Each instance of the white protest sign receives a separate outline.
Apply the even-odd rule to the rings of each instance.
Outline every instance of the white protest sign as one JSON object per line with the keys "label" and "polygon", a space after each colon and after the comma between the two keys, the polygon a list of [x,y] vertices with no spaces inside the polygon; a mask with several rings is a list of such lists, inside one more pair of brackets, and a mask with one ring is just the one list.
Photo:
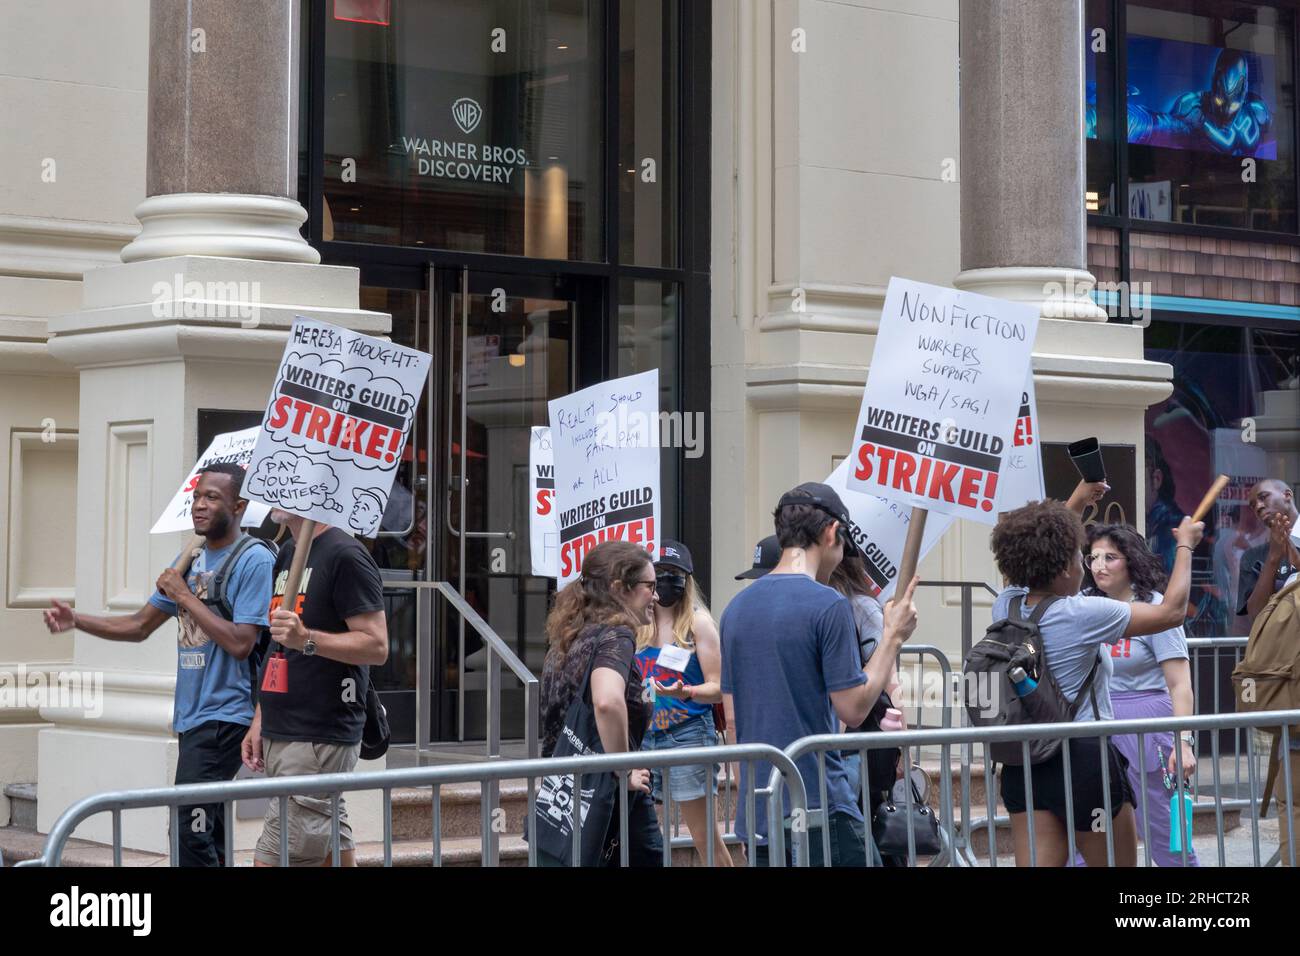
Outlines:
{"label": "white protest sign", "polygon": [[1037,308],[893,277],[887,293],[850,457],[849,488],[866,493],[887,495],[891,502],[991,524],[995,523],[999,476],[1012,438],[1038,322]]}
{"label": "white protest sign", "polygon": [[533,576],[556,578],[557,566],[559,531],[554,499],[555,495],[554,466],[549,426],[535,426],[531,428],[529,460],[529,495],[531,566]]}
{"label": "white protest sign", "polygon": [[656,529],[660,519],[660,456],[658,444],[658,369],[606,382],[549,402],[555,481],[555,504],[559,517],[559,551],[558,588],[562,589],[579,576],[585,554],[604,540],[625,540],[645,547],[653,560],[657,547]]}
{"label": "white protest sign", "polygon": [[[861,493],[847,488],[851,462],[846,458],[825,480],[826,484],[837,491],[849,512],[852,524],[848,532],[864,555],[868,577],[877,590],[877,596],[882,604],[893,596],[910,521],[911,508],[874,495]],[[933,514],[927,521],[918,558],[918,564],[938,541],[955,519],[947,515]]]}
{"label": "white protest sign", "polygon": [[[259,430],[254,427],[245,430],[217,435],[195,464],[187,477],[151,530],[151,534],[193,531],[193,521],[191,513],[194,492],[201,469],[219,463],[235,463],[246,469],[251,461]],[[251,500],[246,507],[241,526],[254,527],[261,525],[270,510],[266,505]]]}
{"label": "white protest sign", "polygon": [[1027,374],[1013,433],[1011,445],[1004,458],[1004,467],[998,482],[995,512],[1000,513],[1016,509],[1032,501],[1041,501],[1046,497],[1042,465],[1037,414],[1032,369]]}
{"label": "white protest sign", "polygon": [[432,356],[383,340],[313,320],[298,318],[292,326],[242,490],[247,498],[370,538],[378,532]]}

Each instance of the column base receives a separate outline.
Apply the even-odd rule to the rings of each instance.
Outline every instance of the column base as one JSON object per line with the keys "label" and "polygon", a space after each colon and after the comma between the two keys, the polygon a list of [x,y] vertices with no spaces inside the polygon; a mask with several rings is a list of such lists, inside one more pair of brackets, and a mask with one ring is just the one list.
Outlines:
{"label": "column base", "polygon": [[184,193],[148,197],[134,211],[143,229],[120,253],[123,263],[178,256],[206,256],[314,264],[320,263],[320,254],[301,236],[300,229],[308,214],[298,202],[283,197],[212,193]]}
{"label": "column base", "polygon": [[1042,318],[1106,322],[1108,315],[1089,295],[1097,284],[1095,278],[1086,270],[1051,267],[998,267],[967,270],[960,273],[953,279],[953,285],[961,290],[1037,306]]}

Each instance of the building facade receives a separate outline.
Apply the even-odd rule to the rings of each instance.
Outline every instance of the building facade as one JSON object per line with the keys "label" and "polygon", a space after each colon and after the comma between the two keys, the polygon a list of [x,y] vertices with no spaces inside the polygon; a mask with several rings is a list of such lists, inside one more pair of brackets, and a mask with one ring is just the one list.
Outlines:
{"label": "building facade", "polygon": [[[1105,444],[1116,512],[1156,536],[1177,510],[1190,511],[1215,472],[1296,478],[1297,409],[1294,20],[1292,4],[1079,0],[709,0],[296,0],[21,4],[5,0],[8,116],[0,149],[0,418],[9,435],[0,485],[9,516],[0,545],[7,591],[0,617],[0,670],[85,673],[103,681],[98,714],[42,700],[0,710],[0,783],[38,783],[41,828],[76,798],[98,790],[167,783],[176,760],[169,722],[176,653],[166,627],[139,647],[46,633],[39,614],[56,597],[92,612],[135,610],[181,542],[147,531],[211,435],[257,423],[289,323],[299,313],[384,335],[434,354],[433,372],[374,552],[389,586],[390,662],[375,674],[399,740],[447,747],[482,738],[487,677],[480,643],[412,585],[449,580],[535,674],[540,673],[550,581],[530,575],[526,467],[530,426],[545,424],[547,400],[609,377],[659,368],[664,411],[681,412],[678,448],[664,450],[664,533],[689,544],[715,610],[726,605],[783,489],[826,476],[847,451],[889,277],[896,275],[1041,304],[1034,363],[1048,493],[1063,496],[1074,483],[1064,444],[1094,434]],[[1135,115],[1170,109],[1146,97],[1192,91],[1213,51],[1239,50],[1270,117],[1249,155],[1134,140]],[[1240,507],[1218,515],[1219,535],[1197,553],[1203,633],[1225,633],[1234,548],[1259,534]],[[996,581],[984,527],[958,522],[920,568],[927,581]],[[934,586],[920,600],[923,639],[957,655],[962,627],[958,589]],[[161,849],[159,817],[125,821],[129,845]],[[505,676],[503,734],[521,734],[523,698]],[[1255,159],[1255,181],[1225,185],[1225,169]]]}

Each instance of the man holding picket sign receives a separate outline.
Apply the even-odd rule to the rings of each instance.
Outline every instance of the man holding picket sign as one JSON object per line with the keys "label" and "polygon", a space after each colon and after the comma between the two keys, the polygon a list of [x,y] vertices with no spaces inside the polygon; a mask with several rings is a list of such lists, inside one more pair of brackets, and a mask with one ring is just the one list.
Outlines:
{"label": "man holding picket sign", "polygon": [[[240,526],[248,502],[239,495],[245,470],[231,461],[202,468],[192,492],[191,516],[198,549],[188,544],[171,567],[163,571],[147,604],[131,615],[111,617],[80,614],[59,600],[43,615],[51,634],[76,629],[110,641],[142,642],[170,616],[179,617],[178,661],[173,726],[180,740],[175,783],[224,782],[233,778],[240,763],[240,744],[253,717],[250,656],[267,621],[273,550],[264,542],[241,533]],[[181,867],[224,865],[225,808],[222,804],[179,807],[178,862]]]}
{"label": "man holding picket sign", "polygon": [[[430,355],[331,325],[299,318],[291,329],[245,481],[245,495],[272,507],[271,519],[287,527],[293,537],[277,559],[270,622],[270,644],[259,684],[256,713],[241,748],[244,764],[271,777],[350,772],[361,755],[363,735],[382,708],[369,682],[369,667],[387,661],[388,641],[381,574],[371,554],[352,534],[373,537],[378,531],[429,368]],[[329,797],[293,796],[282,822],[277,801],[269,807],[255,854],[256,866],[320,866],[332,863],[332,805]],[[341,865],[355,866],[353,835],[340,797],[338,850]],[[381,739],[376,756],[387,746]]]}

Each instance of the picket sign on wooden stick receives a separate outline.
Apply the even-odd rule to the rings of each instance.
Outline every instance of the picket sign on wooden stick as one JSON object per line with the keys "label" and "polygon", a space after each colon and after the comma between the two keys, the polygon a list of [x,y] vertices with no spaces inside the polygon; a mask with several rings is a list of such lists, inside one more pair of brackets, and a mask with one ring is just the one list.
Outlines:
{"label": "picket sign on wooden stick", "polygon": [[898,576],[898,593],[904,592],[915,574],[928,516],[928,509],[913,506],[910,519]]}
{"label": "picket sign on wooden stick", "polygon": [[1202,520],[1229,482],[1229,476],[1220,474],[1216,479],[1201,501],[1191,518],[1194,523]]}
{"label": "picket sign on wooden stick", "polygon": [[318,523],[310,519],[305,519],[295,540],[294,554],[289,569],[281,609],[293,611],[297,603],[302,576],[316,533]]}

